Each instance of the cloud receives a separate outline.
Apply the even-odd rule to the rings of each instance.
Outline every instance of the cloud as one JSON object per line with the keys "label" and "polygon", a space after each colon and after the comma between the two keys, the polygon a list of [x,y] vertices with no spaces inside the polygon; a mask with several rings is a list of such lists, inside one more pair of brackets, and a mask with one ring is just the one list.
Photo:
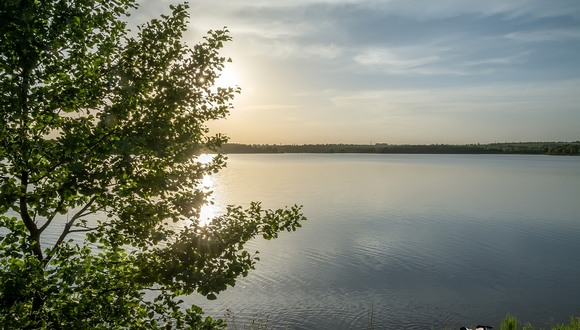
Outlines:
{"label": "cloud", "polygon": [[553,0],[549,1],[541,0],[489,0],[485,1],[475,0],[440,0],[436,1],[430,0],[279,0],[275,1],[267,0],[215,0],[210,2],[194,2],[191,6],[197,8],[201,7],[206,8],[213,7],[224,13],[240,11],[245,9],[249,12],[260,12],[275,9],[291,12],[301,8],[307,8],[324,6],[329,7],[338,7],[353,6],[370,8],[374,10],[379,10],[391,14],[433,19],[446,18],[467,14],[486,15],[496,15],[540,17],[567,16],[578,17],[580,5],[577,1],[563,0]]}
{"label": "cloud", "polygon": [[560,108],[575,112],[580,101],[580,95],[575,92],[580,84],[580,80],[571,80],[547,85],[536,83],[503,84],[480,86],[443,88],[435,89],[379,89],[350,92],[337,92],[327,95],[328,99],[338,108],[347,108],[368,109],[372,111],[379,110],[380,113],[399,112],[407,114],[418,113],[426,114],[475,112],[483,111],[522,112]]}
{"label": "cloud", "polygon": [[417,68],[427,64],[437,62],[440,58],[436,56],[416,57],[400,55],[399,56],[400,50],[385,48],[382,49],[378,48],[372,48],[364,51],[354,57],[354,61],[360,64],[384,67],[388,72],[391,68],[395,71]]}
{"label": "cloud", "polygon": [[480,59],[472,60],[468,60],[464,62],[459,64],[463,66],[486,66],[490,65],[497,66],[497,65],[501,66],[519,64],[524,63],[526,58],[532,52],[528,51],[524,51],[514,55],[502,57],[492,57]]}
{"label": "cloud", "polygon": [[428,74],[449,73],[449,69],[442,66],[447,48],[431,45],[418,44],[418,45],[399,47],[368,47],[361,50],[353,57],[353,61],[358,65],[389,74],[399,75],[408,74],[414,75],[419,74]]}
{"label": "cloud", "polygon": [[[333,15],[342,10],[356,8],[369,10],[379,15],[398,16],[419,20],[437,20],[466,15],[485,16],[502,15],[509,18],[526,17],[534,18],[557,17],[567,17],[580,18],[580,2],[571,0],[490,0],[484,1],[476,0],[311,0],[215,0],[211,1],[190,1],[191,25],[204,31],[211,29],[220,28],[225,25],[234,26],[241,31],[272,37],[288,35],[294,35],[313,32],[328,20],[334,21]],[[160,12],[167,12],[167,8],[170,3],[180,3],[176,0],[165,0],[159,1],[139,0],[140,8],[133,13],[137,16],[157,17]]]}
{"label": "cloud", "polygon": [[251,104],[253,105],[249,105],[241,107],[241,109],[246,110],[283,110],[296,109],[300,107],[298,105],[284,104]]}
{"label": "cloud", "polygon": [[260,19],[249,22],[239,19],[233,26],[236,34],[246,37],[253,37],[263,39],[287,39],[285,40],[312,34],[321,29],[314,22],[271,19]]}
{"label": "cloud", "polygon": [[264,53],[272,57],[284,59],[292,58],[301,59],[317,59],[330,60],[335,59],[342,55],[343,49],[333,44],[302,44],[292,41],[274,41],[273,43],[266,45],[262,45],[260,49],[254,48],[254,51],[264,54]]}
{"label": "cloud", "polygon": [[313,8],[366,8],[383,14],[403,16],[421,20],[442,19],[467,15],[487,16],[502,15],[509,17],[527,17],[536,18],[566,16],[576,18],[580,17],[580,2],[567,0],[553,0],[549,1],[541,0],[489,0],[485,1],[475,0],[440,0],[436,1],[430,0],[279,0],[275,1],[267,0],[215,0],[210,2],[199,2],[192,4],[197,8],[214,8],[221,13],[236,13],[236,12],[265,14],[275,12],[284,12],[291,16],[297,13],[302,13]]}
{"label": "cloud", "polygon": [[304,53],[307,58],[312,56],[317,57],[324,59],[334,59],[339,57],[344,53],[343,49],[331,43],[326,45],[322,44],[307,45],[304,49]]}
{"label": "cloud", "polygon": [[357,5],[368,7],[386,14],[403,16],[421,20],[435,20],[468,15],[484,16],[503,15],[510,18],[521,17],[529,17],[536,18],[547,17],[570,16],[576,18],[580,17],[580,3],[576,1],[560,0],[553,0],[549,1],[539,0],[489,0],[485,1],[473,0],[440,0],[436,1],[428,0],[392,0],[388,1],[374,0],[366,0],[361,1],[351,1]]}
{"label": "cloud", "polygon": [[546,30],[522,31],[510,33],[505,36],[506,38],[518,41],[525,42],[555,42],[576,41],[580,40],[580,29],[570,30],[572,29],[548,29]]}
{"label": "cloud", "polygon": [[444,46],[425,45],[421,44],[404,47],[370,47],[361,51],[353,57],[353,61],[358,65],[392,75],[456,75],[460,76],[490,74],[495,66],[503,66],[523,63],[529,52],[521,52],[513,55],[493,56],[487,52],[479,51],[461,43],[455,44],[450,43]]}
{"label": "cloud", "polygon": [[[251,121],[261,122],[261,127],[276,127],[267,133],[273,136],[292,136],[303,123],[312,122],[312,128],[332,123],[337,127],[349,127],[353,136],[366,134],[371,123],[384,132],[383,124],[393,128],[404,122],[407,126],[398,127],[402,135],[413,136],[423,131],[411,123],[417,118],[427,125],[444,119],[449,129],[458,123],[455,116],[479,124],[478,119],[487,117],[484,130],[517,124],[517,120],[505,124],[503,115],[526,120],[533,113],[540,127],[548,119],[553,121],[553,127],[570,127],[579,118],[580,80],[569,80],[576,77],[580,64],[576,59],[580,46],[580,1],[571,0],[301,0],[196,0],[190,2],[191,24],[185,38],[197,43],[207,30],[228,26],[234,39],[224,50],[239,66],[239,75],[245,77],[242,95],[231,118],[241,137],[250,131],[260,142],[259,129],[254,126],[250,129]],[[141,0],[143,11],[132,18],[142,20],[148,15],[154,17],[167,12],[167,2]],[[294,119],[297,124],[284,131],[285,119]]]}
{"label": "cloud", "polygon": [[[307,0],[216,0],[211,2],[201,1],[190,2],[192,16],[190,25],[198,34],[227,25],[231,31],[238,48],[263,58],[333,60],[346,55],[357,64],[394,74],[411,74],[428,75],[445,74],[454,75],[489,74],[489,68],[478,70],[466,70],[472,60],[471,67],[479,60],[479,66],[501,65],[500,59],[509,59],[516,51],[508,50],[502,54],[486,54],[470,59],[455,58],[463,45],[455,44],[453,50],[442,54],[440,50],[424,44],[434,37],[443,36],[451,39],[458,35],[464,35],[468,38],[479,38],[485,33],[491,33],[505,41],[574,40],[578,40],[578,33],[563,29],[536,33],[524,30],[516,32],[500,28],[508,22],[523,17],[527,19],[541,17],[580,17],[580,1],[553,0],[548,2],[543,0],[491,0],[485,1],[465,0]],[[438,26],[445,18],[459,18],[465,25],[459,30],[452,26],[447,30]],[[397,41],[399,46],[415,42],[423,42],[417,46],[430,50],[416,53],[400,48],[393,49]],[[153,7],[167,6],[166,2],[159,4],[140,0],[148,12],[154,12]],[[382,25],[375,25],[375,32],[367,24],[369,17],[378,19]],[[402,21],[402,28],[388,21]],[[422,41],[416,38],[422,36]]]}

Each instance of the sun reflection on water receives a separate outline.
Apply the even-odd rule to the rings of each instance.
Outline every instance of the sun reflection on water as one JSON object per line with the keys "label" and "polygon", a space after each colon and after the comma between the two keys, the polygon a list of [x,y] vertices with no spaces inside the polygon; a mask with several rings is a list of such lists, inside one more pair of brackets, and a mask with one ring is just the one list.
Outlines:
{"label": "sun reflection on water", "polygon": [[213,194],[208,197],[208,201],[201,207],[199,215],[199,224],[202,226],[208,225],[215,216],[217,212],[217,208],[213,201],[214,200],[213,196],[214,182],[213,178],[209,175],[205,175],[201,182],[203,192],[210,192]]}
{"label": "sun reflection on water", "polygon": [[[206,203],[200,208],[199,217],[199,223],[201,226],[205,226],[210,223],[213,218],[217,215],[217,207],[214,203],[214,193],[215,183],[213,177],[209,174],[205,174],[198,187],[204,192],[210,194]],[[196,160],[203,164],[207,164],[211,163],[216,156],[216,154],[202,154],[197,156]]]}
{"label": "sun reflection on water", "polygon": [[218,155],[214,154],[201,154],[197,156],[195,160],[203,164],[207,164],[213,161],[213,159]]}

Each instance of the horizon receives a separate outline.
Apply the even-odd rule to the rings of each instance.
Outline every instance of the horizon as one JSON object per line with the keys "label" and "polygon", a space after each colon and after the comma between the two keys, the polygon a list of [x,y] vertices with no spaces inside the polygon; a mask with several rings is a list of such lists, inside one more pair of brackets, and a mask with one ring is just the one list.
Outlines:
{"label": "horizon", "polygon": [[[238,85],[242,90],[228,119],[210,124],[211,131],[223,133],[240,143],[298,144],[343,141],[358,144],[381,141],[397,144],[463,144],[502,141],[580,141],[580,60],[580,2],[531,0],[527,1],[451,1],[443,2],[395,0],[380,2],[368,0],[235,1],[217,0],[212,2],[190,1],[190,25],[183,39],[192,44],[199,42],[208,30],[227,26],[234,40],[223,49],[223,55],[234,60],[226,68],[218,84],[223,86]],[[179,1],[156,2],[141,0],[139,9],[128,19],[131,27],[169,11],[168,5]]]}
{"label": "horizon", "polygon": [[428,146],[433,145],[480,145],[503,144],[538,144],[542,143],[549,144],[569,144],[580,143],[580,140],[568,141],[547,141],[531,140],[529,141],[506,141],[484,142],[462,143],[441,143],[437,142],[429,143],[398,143],[380,142],[358,143],[339,142],[319,143],[244,143],[228,141],[224,144],[250,145],[275,146],[298,146],[305,145],[303,146],[312,145],[359,145],[363,146],[388,145],[424,145]]}

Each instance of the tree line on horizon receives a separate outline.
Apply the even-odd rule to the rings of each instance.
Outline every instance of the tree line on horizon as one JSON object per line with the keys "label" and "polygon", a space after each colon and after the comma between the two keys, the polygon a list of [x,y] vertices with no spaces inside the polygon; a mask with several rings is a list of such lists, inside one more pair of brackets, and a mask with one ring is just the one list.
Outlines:
{"label": "tree line on horizon", "polygon": [[315,144],[293,145],[249,144],[228,143],[223,145],[221,150],[226,154],[247,153],[365,153],[388,154],[520,154],[543,155],[580,155],[580,141],[573,142],[527,142],[505,143],[475,144],[454,145],[450,144],[432,144],[428,145],[412,144],[390,144],[378,143],[373,145],[351,144]]}

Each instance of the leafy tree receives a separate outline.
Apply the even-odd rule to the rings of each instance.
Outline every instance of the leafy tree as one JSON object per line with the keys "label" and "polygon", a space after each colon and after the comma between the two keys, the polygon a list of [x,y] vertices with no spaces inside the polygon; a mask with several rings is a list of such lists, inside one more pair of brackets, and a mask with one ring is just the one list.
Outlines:
{"label": "leafy tree", "polygon": [[304,219],[298,206],[277,210],[263,210],[258,202],[245,209],[233,206],[206,226],[199,222],[199,213],[209,194],[199,187],[203,177],[216,172],[225,165],[225,157],[219,155],[206,163],[196,156],[216,149],[228,139],[222,135],[209,135],[206,122],[227,116],[237,88],[214,88],[214,83],[227,60],[218,52],[230,38],[226,29],[208,32],[203,41],[191,47],[181,40],[188,19],[187,4],[172,6],[172,13],[144,24],[133,34],[129,33],[123,19],[135,5],[134,0],[2,0],[0,4],[0,181],[0,324],[6,328],[207,328],[220,327],[222,322],[204,316],[198,306],[184,307],[178,296],[199,293],[211,299],[253,268],[258,257],[245,249],[244,244],[255,237],[276,238],[279,232],[295,230]]}

